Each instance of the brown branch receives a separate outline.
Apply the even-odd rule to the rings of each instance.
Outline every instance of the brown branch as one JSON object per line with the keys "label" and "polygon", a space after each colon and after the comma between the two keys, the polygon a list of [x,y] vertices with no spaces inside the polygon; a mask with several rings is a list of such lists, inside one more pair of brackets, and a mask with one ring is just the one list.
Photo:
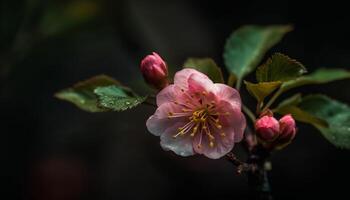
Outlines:
{"label": "brown branch", "polygon": [[256,164],[249,164],[242,161],[238,159],[234,153],[230,152],[226,154],[226,157],[228,160],[229,161],[237,167],[237,173],[240,174],[244,172],[253,172],[257,170],[258,168]]}

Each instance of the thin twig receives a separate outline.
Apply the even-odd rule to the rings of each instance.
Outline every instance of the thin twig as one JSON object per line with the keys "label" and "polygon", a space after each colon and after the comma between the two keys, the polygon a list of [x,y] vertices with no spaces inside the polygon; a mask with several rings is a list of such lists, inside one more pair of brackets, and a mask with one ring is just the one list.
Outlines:
{"label": "thin twig", "polygon": [[228,77],[227,85],[231,86],[232,88],[234,84],[237,79],[236,78],[234,74],[230,74],[229,79]]}
{"label": "thin twig", "polygon": [[156,95],[152,94],[151,94],[147,97],[154,99],[156,99]]}
{"label": "thin twig", "polygon": [[254,164],[249,164],[242,161],[238,159],[234,153],[230,152],[226,154],[227,159],[233,164],[237,167],[237,173],[240,174],[244,172],[253,172],[257,170],[257,166]]}
{"label": "thin twig", "polygon": [[243,112],[251,119],[253,124],[255,123],[256,119],[256,118],[254,114],[249,108],[244,105],[242,107]]}
{"label": "thin twig", "polygon": [[262,110],[261,112],[263,112],[271,106],[275,101],[282,93],[281,87],[271,98],[266,104]]}
{"label": "thin twig", "polygon": [[242,78],[238,78],[236,83],[236,87],[235,88],[239,91],[241,86],[242,80]]}

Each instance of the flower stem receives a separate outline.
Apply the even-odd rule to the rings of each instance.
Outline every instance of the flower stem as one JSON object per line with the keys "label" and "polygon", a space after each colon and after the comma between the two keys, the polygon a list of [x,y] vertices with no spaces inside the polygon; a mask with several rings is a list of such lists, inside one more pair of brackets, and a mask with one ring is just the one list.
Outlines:
{"label": "flower stem", "polygon": [[157,107],[156,103],[155,102],[155,97],[150,95],[151,96],[146,97],[148,98],[143,102],[143,104],[148,105],[153,107]]}
{"label": "flower stem", "polygon": [[229,79],[228,77],[227,85],[231,86],[232,88],[234,84],[237,79],[236,78],[234,74],[230,74]]}
{"label": "flower stem", "polygon": [[273,197],[271,191],[270,183],[269,183],[267,171],[264,169],[262,169],[255,173],[248,173],[248,183],[253,191],[254,197],[254,199],[261,200],[273,200]]}
{"label": "flower stem", "polygon": [[238,78],[236,84],[235,88],[239,91],[241,86],[242,80],[242,78]]}
{"label": "flower stem", "polygon": [[248,183],[252,190],[254,195],[254,199],[263,200],[272,200],[273,198],[272,196],[270,184],[268,178],[268,171],[271,170],[271,164],[269,160],[270,152],[266,149],[258,145],[252,152],[249,159],[248,158],[248,163],[255,163],[257,166],[257,170],[253,171],[249,171],[247,175],[248,177]]}
{"label": "flower stem", "polygon": [[271,164],[269,160],[270,152],[266,149],[259,145],[257,145],[250,153],[249,159],[245,163],[237,158],[234,153],[230,152],[231,153],[226,154],[226,158],[233,164],[237,167],[237,174],[246,173],[248,179],[248,183],[251,189],[254,199],[259,200],[273,200],[273,196],[272,196],[270,184],[268,178],[268,171],[271,170]]}
{"label": "flower stem", "polygon": [[250,118],[253,124],[254,124],[254,123],[256,120],[256,118],[254,114],[249,108],[244,105],[242,105],[242,109],[245,114]]}
{"label": "flower stem", "polygon": [[247,172],[254,171],[256,170],[256,166],[253,164],[249,164],[242,161],[238,159],[234,153],[230,152],[226,154],[227,159],[233,164],[237,167],[237,173],[240,174],[243,172]]}
{"label": "flower stem", "polygon": [[154,107],[155,107],[156,109],[157,105],[151,102],[144,101],[142,104]]}
{"label": "flower stem", "polygon": [[263,112],[271,106],[275,101],[282,93],[282,91],[280,88],[271,98],[266,104],[262,110],[262,112]]}

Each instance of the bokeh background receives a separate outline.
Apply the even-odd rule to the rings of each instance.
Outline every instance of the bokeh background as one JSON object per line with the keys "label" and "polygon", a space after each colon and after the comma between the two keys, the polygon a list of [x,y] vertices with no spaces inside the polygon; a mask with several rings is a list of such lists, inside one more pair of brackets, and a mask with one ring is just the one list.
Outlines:
{"label": "bokeh background", "polygon": [[[319,67],[342,67],[350,70],[349,9],[344,1],[309,1],[271,1],[249,0],[239,1],[143,0],[2,0],[0,6],[0,119],[1,130],[0,149],[1,199],[57,200],[178,199],[251,199],[245,177],[237,175],[232,165],[224,159],[212,160],[199,156],[184,158],[176,156],[170,152],[164,152],[159,145],[159,139],[148,133],[145,127],[145,120],[155,109],[143,106],[121,113],[103,113],[93,114],[82,111],[70,104],[53,98],[55,92],[76,82],[101,73],[112,76],[141,93],[148,91],[138,70],[140,59],[153,51],[159,52],[174,71],[180,69],[183,62],[189,56],[213,58],[223,67],[222,53],[225,40],[233,30],[244,24],[293,24],[296,28],[268,53],[281,52],[300,61],[311,71]],[[274,196],[279,199],[337,198],[348,194],[350,174],[350,151],[335,148],[329,143],[311,126],[299,124],[299,132],[295,140],[288,148],[272,154],[273,170],[270,175]],[[299,91],[305,93],[325,93],[344,102],[350,103],[349,79],[321,86],[308,86]],[[253,107],[254,101],[243,92],[242,99]]]}

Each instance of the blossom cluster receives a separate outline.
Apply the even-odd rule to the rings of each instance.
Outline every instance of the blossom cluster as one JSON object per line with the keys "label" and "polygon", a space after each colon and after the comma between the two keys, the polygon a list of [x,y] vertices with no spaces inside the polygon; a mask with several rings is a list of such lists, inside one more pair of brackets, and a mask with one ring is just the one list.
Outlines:
{"label": "blossom cluster", "polygon": [[[202,154],[209,158],[216,159],[225,155],[231,151],[235,143],[242,141],[246,125],[246,120],[244,115],[241,110],[242,105],[239,92],[235,89],[225,84],[219,83],[215,83],[206,75],[194,69],[186,68],[179,71],[174,75],[174,84],[168,84],[166,64],[158,54],[148,55],[142,60],[140,69],[147,83],[160,90],[156,97],[157,111],[147,120],[146,125],[149,131],[156,136],[160,136],[160,144],[164,150],[170,150],[181,156],[190,156],[196,154]],[[271,142],[276,140],[277,137],[279,141],[290,141],[294,136],[296,131],[293,118],[288,114],[279,121],[270,116],[265,116],[256,121],[256,129],[258,136],[264,140]]]}

